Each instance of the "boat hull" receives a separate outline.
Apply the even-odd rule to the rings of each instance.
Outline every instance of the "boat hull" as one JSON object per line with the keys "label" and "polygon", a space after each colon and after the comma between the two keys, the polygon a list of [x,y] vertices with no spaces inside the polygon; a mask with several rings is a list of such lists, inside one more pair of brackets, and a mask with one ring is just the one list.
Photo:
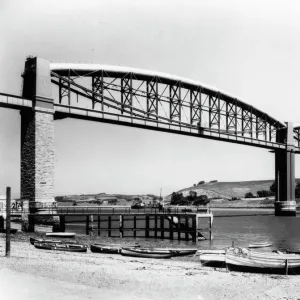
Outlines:
{"label": "boat hull", "polygon": [[44,243],[56,243],[54,244],[62,243],[62,241],[60,240],[43,239],[38,239],[30,237],[30,244],[33,245],[34,245],[35,242]]}
{"label": "boat hull", "polygon": [[126,248],[122,248],[120,252],[122,254],[120,255],[136,257],[149,258],[161,259],[162,258],[170,258],[175,255],[174,254],[168,250],[155,251],[151,249],[144,249]]}
{"label": "boat hull", "polygon": [[34,244],[35,248],[39,249],[48,250],[60,251],[71,252],[87,252],[87,246],[78,244],[79,245],[73,244],[59,244],[47,243],[41,242],[43,243],[35,242]]}
{"label": "boat hull", "polygon": [[268,247],[272,246],[272,243],[256,243],[252,244],[250,244],[249,243],[248,248],[259,248]]}
{"label": "boat hull", "polygon": [[261,273],[284,274],[288,273],[291,274],[300,274],[300,257],[295,254],[284,254],[268,253],[264,253],[250,252],[246,254],[232,252],[226,252],[225,259],[226,265],[229,270],[243,271],[244,272]]}
{"label": "boat hull", "polygon": [[181,256],[192,255],[196,253],[197,251],[197,249],[192,249],[176,248],[154,248],[151,250],[157,251],[164,250],[173,252],[174,256]]}
{"label": "boat hull", "polygon": [[72,233],[60,232],[53,232],[49,233],[46,233],[46,236],[51,237],[69,238],[72,238],[76,236],[76,233]]}
{"label": "boat hull", "polygon": [[204,254],[200,254],[199,257],[200,261],[203,266],[207,266],[211,267],[222,268],[226,267],[225,258],[225,252],[224,254],[220,253],[202,253]]}

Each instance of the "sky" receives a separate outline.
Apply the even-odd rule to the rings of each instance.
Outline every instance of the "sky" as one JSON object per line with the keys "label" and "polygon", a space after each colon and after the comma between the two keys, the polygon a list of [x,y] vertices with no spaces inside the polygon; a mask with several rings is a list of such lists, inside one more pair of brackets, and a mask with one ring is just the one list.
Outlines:
{"label": "sky", "polygon": [[[54,62],[93,63],[133,67],[172,74],[199,81],[229,93],[269,114],[279,120],[300,123],[300,72],[300,5],[295,1],[253,1],[155,0],[150,1],[118,0],[103,1],[51,0],[0,0],[0,92],[20,95],[22,82],[21,77],[27,55],[38,56]],[[165,195],[203,180],[236,181],[274,179],[274,155],[265,149],[191,137],[107,124],[70,119],[55,121],[55,195],[92,193],[159,194],[161,189]],[[18,111],[0,108],[0,194],[4,192],[4,186],[12,186],[12,196],[20,196],[20,115]],[[300,161],[296,157],[296,176],[300,177]]]}

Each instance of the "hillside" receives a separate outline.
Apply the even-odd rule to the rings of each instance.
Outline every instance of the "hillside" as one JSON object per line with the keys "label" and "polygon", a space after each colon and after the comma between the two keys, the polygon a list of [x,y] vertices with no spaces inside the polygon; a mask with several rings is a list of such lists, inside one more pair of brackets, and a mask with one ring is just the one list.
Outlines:
{"label": "hillside", "polygon": [[[189,191],[196,191],[198,195],[206,195],[210,198],[218,198],[231,199],[232,197],[243,198],[246,193],[250,192],[256,195],[257,191],[264,190],[268,190],[272,184],[274,180],[262,180],[258,181],[251,181],[229,182],[223,182],[205,183],[200,185],[188,187],[177,191],[178,192],[182,192],[184,197],[185,196],[189,195]],[[167,201],[169,201],[172,195],[168,195],[166,198]],[[299,179],[296,180],[299,181]]]}

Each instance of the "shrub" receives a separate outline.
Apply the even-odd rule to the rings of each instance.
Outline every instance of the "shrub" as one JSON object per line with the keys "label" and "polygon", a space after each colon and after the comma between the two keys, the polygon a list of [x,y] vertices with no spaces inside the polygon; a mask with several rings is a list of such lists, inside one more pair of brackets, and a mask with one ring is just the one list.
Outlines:
{"label": "shrub", "polygon": [[245,194],[245,198],[255,198],[255,196],[251,193],[253,192],[249,192]]}
{"label": "shrub", "polygon": [[205,180],[204,182],[203,180],[199,182],[198,185],[205,184]]}
{"label": "shrub", "polygon": [[218,180],[211,180],[210,183],[214,183],[218,182]]}
{"label": "shrub", "polygon": [[274,192],[273,192],[269,190],[260,190],[262,191],[257,191],[258,198],[259,197],[269,197],[274,195]]}

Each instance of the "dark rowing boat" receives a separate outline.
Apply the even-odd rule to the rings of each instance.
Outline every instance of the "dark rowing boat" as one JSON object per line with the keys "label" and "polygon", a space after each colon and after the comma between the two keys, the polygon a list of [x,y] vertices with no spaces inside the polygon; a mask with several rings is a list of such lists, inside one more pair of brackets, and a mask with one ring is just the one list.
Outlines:
{"label": "dark rowing boat", "polygon": [[120,251],[123,247],[128,248],[136,248],[141,246],[138,243],[130,245],[131,244],[117,244],[99,243],[94,243],[96,244],[92,244],[90,247],[91,252],[96,253],[108,253],[115,254],[120,253]]}
{"label": "dark rowing boat", "polygon": [[43,243],[47,243],[58,244],[63,242],[60,240],[53,240],[49,239],[37,238],[30,237],[30,244],[33,245],[34,245],[35,242]]}
{"label": "dark rowing boat", "polygon": [[73,252],[87,252],[87,246],[82,244],[57,244],[41,242],[35,242],[34,244],[35,248],[39,249],[50,250],[60,251]]}
{"label": "dark rowing boat", "polygon": [[171,258],[171,257],[176,255],[175,252],[176,251],[164,250],[154,250],[150,248],[145,248],[141,249],[137,248],[122,248],[120,251],[121,255],[128,256],[136,257],[151,258],[157,258],[155,259],[162,258]]}

